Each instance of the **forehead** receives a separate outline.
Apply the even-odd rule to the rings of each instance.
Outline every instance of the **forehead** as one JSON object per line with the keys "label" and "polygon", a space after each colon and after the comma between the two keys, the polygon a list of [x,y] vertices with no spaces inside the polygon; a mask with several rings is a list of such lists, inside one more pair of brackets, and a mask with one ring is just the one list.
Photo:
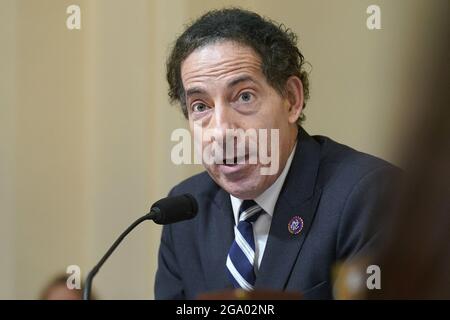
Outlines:
{"label": "forehead", "polygon": [[183,83],[185,88],[190,85],[205,82],[225,80],[231,77],[245,74],[256,77],[262,77],[261,66],[261,60],[258,54],[250,47],[236,43],[236,42],[227,41],[210,44],[195,50],[185,59],[181,66],[181,74]]}

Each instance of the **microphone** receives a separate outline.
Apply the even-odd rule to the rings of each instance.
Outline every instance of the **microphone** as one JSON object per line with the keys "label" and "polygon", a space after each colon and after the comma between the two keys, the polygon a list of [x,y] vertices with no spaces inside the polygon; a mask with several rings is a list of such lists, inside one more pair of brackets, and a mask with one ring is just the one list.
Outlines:
{"label": "microphone", "polygon": [[198,209],[197,202],[194,197],[190,194],[184,194],[180,196],[170,197],[164,198],[155,202],[152,206],[149,214],[153,216],[149,219],[152,219],[156,224],[164,225],[173,223],[194,218],[196,216]]}
{"label": "microphone", "polygon": [[93,279],[102,266],[122,241],[137,225],[146,220],[152,220],[156,223],[162,225],[174,223],[194,218],[197,214],[198,208],[197,202],[191,194],[182,194],[184,195],[163,198],[152,205],[150,212],[138,219],[125,230],[118,238],[91,271],[87,275],[83,292],[83,300],[90,300],[92,283]]}

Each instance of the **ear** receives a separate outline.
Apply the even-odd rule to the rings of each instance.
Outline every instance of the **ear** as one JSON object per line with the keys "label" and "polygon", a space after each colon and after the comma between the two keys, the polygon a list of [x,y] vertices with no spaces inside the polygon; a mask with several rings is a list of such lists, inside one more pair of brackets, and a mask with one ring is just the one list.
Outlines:
{"label": "ear", "polygon": [[297,121],[300,116],[303,109],[304,98],[303,87],[301,80],[296,76],[290,76],[286,82],[286,95],[288,106],[289,119],[289,123],[293,124],[297,122]]}

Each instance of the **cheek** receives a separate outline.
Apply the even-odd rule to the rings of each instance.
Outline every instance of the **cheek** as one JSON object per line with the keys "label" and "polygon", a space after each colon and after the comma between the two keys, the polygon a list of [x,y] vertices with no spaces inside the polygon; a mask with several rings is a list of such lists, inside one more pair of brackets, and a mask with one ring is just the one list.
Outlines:
{"label": "cheek", "polygon": [[288,107],[286,106],[284,100],[277,96],[275,97],[270,97],[265,104],[263,115],[264,119],[268,124],[272,124],[271,127],[275,128],[289,121]]}
{"label": "cheek", "polygon": [[279,106],[268,104],[262,107],[258,113],[251,116],[245,122],[247,127],[256,128],[265,128],[269,129],[278,127],[279,119],[280,115],[279,112],[276,112]]}

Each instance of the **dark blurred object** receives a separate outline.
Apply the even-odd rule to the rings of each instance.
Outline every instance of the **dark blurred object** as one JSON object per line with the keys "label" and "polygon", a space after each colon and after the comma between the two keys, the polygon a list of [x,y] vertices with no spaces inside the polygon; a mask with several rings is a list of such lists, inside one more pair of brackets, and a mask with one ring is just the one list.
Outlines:
{"label": "dark blurred object", "polygon": [[247,291],[240,289],[231,289],[229,290],[224,290],[224,291],[202,294],[197,297],[198,300],[299,300],[303,297],[300,293],[292,292],[287,292],[268,290],[263,290]]}

